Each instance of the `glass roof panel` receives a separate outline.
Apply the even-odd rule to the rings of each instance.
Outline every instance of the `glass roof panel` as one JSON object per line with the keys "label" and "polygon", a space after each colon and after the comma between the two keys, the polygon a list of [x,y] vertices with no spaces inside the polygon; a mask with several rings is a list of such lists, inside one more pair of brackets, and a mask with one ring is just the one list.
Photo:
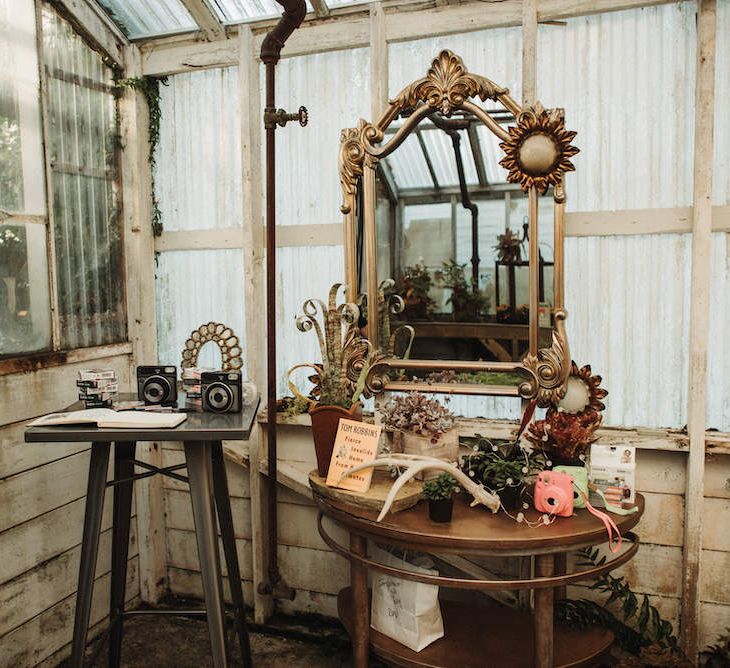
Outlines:
{"label": "glass roof panel", "polygon": [[132,39],[196,30],[197,25],[192,18],[180,0],[98,0],[99,3],[128,37]]}
{"label": "glass roof panel", "polygon": [[[280,16],[283,11],[283,7],[273,0],[209,0],[210,5],[216,13],[221,22],[229,24],[245,22]],[[309,1],[307,0],[307,11],[312,13],[313,9]]]}
{"label": "glass roof panel", "polygon": [[366,4],[371,0],[326,0],[328,5],[331,9],[336,8],[347,6],[362,4]]}

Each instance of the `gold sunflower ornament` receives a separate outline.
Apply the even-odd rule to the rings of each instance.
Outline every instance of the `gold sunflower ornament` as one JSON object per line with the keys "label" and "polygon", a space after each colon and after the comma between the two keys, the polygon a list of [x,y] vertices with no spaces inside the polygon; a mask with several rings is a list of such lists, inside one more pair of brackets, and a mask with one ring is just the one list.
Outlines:
{"label": "gold sunflower ornament", "polygon": [[605,409],[605,405],[601,400],[607,396],[608,391],[600,387],[603,378],[599,375],[593,375],[590,364],[580,368],[572,361],[570,374],[568,378],[566,393],[559,405],[559,410],[569,414],[582,415],[593,412],[599,413]]}
{"label": "gold sunflower ornament", "polygon": [[531,107],[526,108],[517,118],[517,125],[509,127],[509,139],[499,144],[505,152],[505,157],[498,163],[509,171],[507,181],[518,184],[525,193],[534,186],[540,194],[544,194],[550,185],[558,185],[562,180],[564,173],[576,169],[570,160],[580,150],[571,144],[577,132],[565,130],[562,108],[545,110],[538,101]]}

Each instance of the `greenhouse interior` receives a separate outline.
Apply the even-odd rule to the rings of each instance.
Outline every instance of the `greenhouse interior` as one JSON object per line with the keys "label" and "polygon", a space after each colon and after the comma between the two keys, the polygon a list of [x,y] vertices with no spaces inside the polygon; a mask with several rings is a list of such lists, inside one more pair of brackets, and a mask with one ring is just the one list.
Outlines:
{"label": "greenhouse interior", "polygon": [[0,0],[0,604],[0,668],[68,667],[469,668],[580,666],[730,667],[730,120],[730,0]]}

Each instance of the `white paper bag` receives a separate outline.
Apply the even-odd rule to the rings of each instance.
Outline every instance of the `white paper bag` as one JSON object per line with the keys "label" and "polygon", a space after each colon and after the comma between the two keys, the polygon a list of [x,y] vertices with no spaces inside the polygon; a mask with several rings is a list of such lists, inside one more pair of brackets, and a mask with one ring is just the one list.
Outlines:
{"label": "white paper bag", "polygon": [[[371,627],[379,632],[399,642],[414,651],[419,652],[430,644],[444,635],[443,622],[438,597],[439,587],[394,577],[374,571],[372,578]],[[371,554],[375,560],[387,565],[418,573],[438,575],[438,571],[418,566],[373,547]]]}

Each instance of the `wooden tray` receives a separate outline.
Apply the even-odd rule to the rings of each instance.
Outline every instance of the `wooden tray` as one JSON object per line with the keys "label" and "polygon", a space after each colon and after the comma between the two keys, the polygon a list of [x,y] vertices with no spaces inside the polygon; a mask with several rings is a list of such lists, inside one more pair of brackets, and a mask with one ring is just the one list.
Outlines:
{"label": "wooden tray", "polygon": [[[309,483],[314,493],[325,498],[358,506],[364,508],[377,511],[381,510],[395,480],[385,470],[374,470],[371,486],[368,492],[362,493],[327,486],[324,479],[319,476],[315,469],[309,475]],[[419,481],[411,480],[399,491],[391,507],[390,512],[395,513],[412,507],[418,503],[423,497],[422,493],[423,483]]]}

